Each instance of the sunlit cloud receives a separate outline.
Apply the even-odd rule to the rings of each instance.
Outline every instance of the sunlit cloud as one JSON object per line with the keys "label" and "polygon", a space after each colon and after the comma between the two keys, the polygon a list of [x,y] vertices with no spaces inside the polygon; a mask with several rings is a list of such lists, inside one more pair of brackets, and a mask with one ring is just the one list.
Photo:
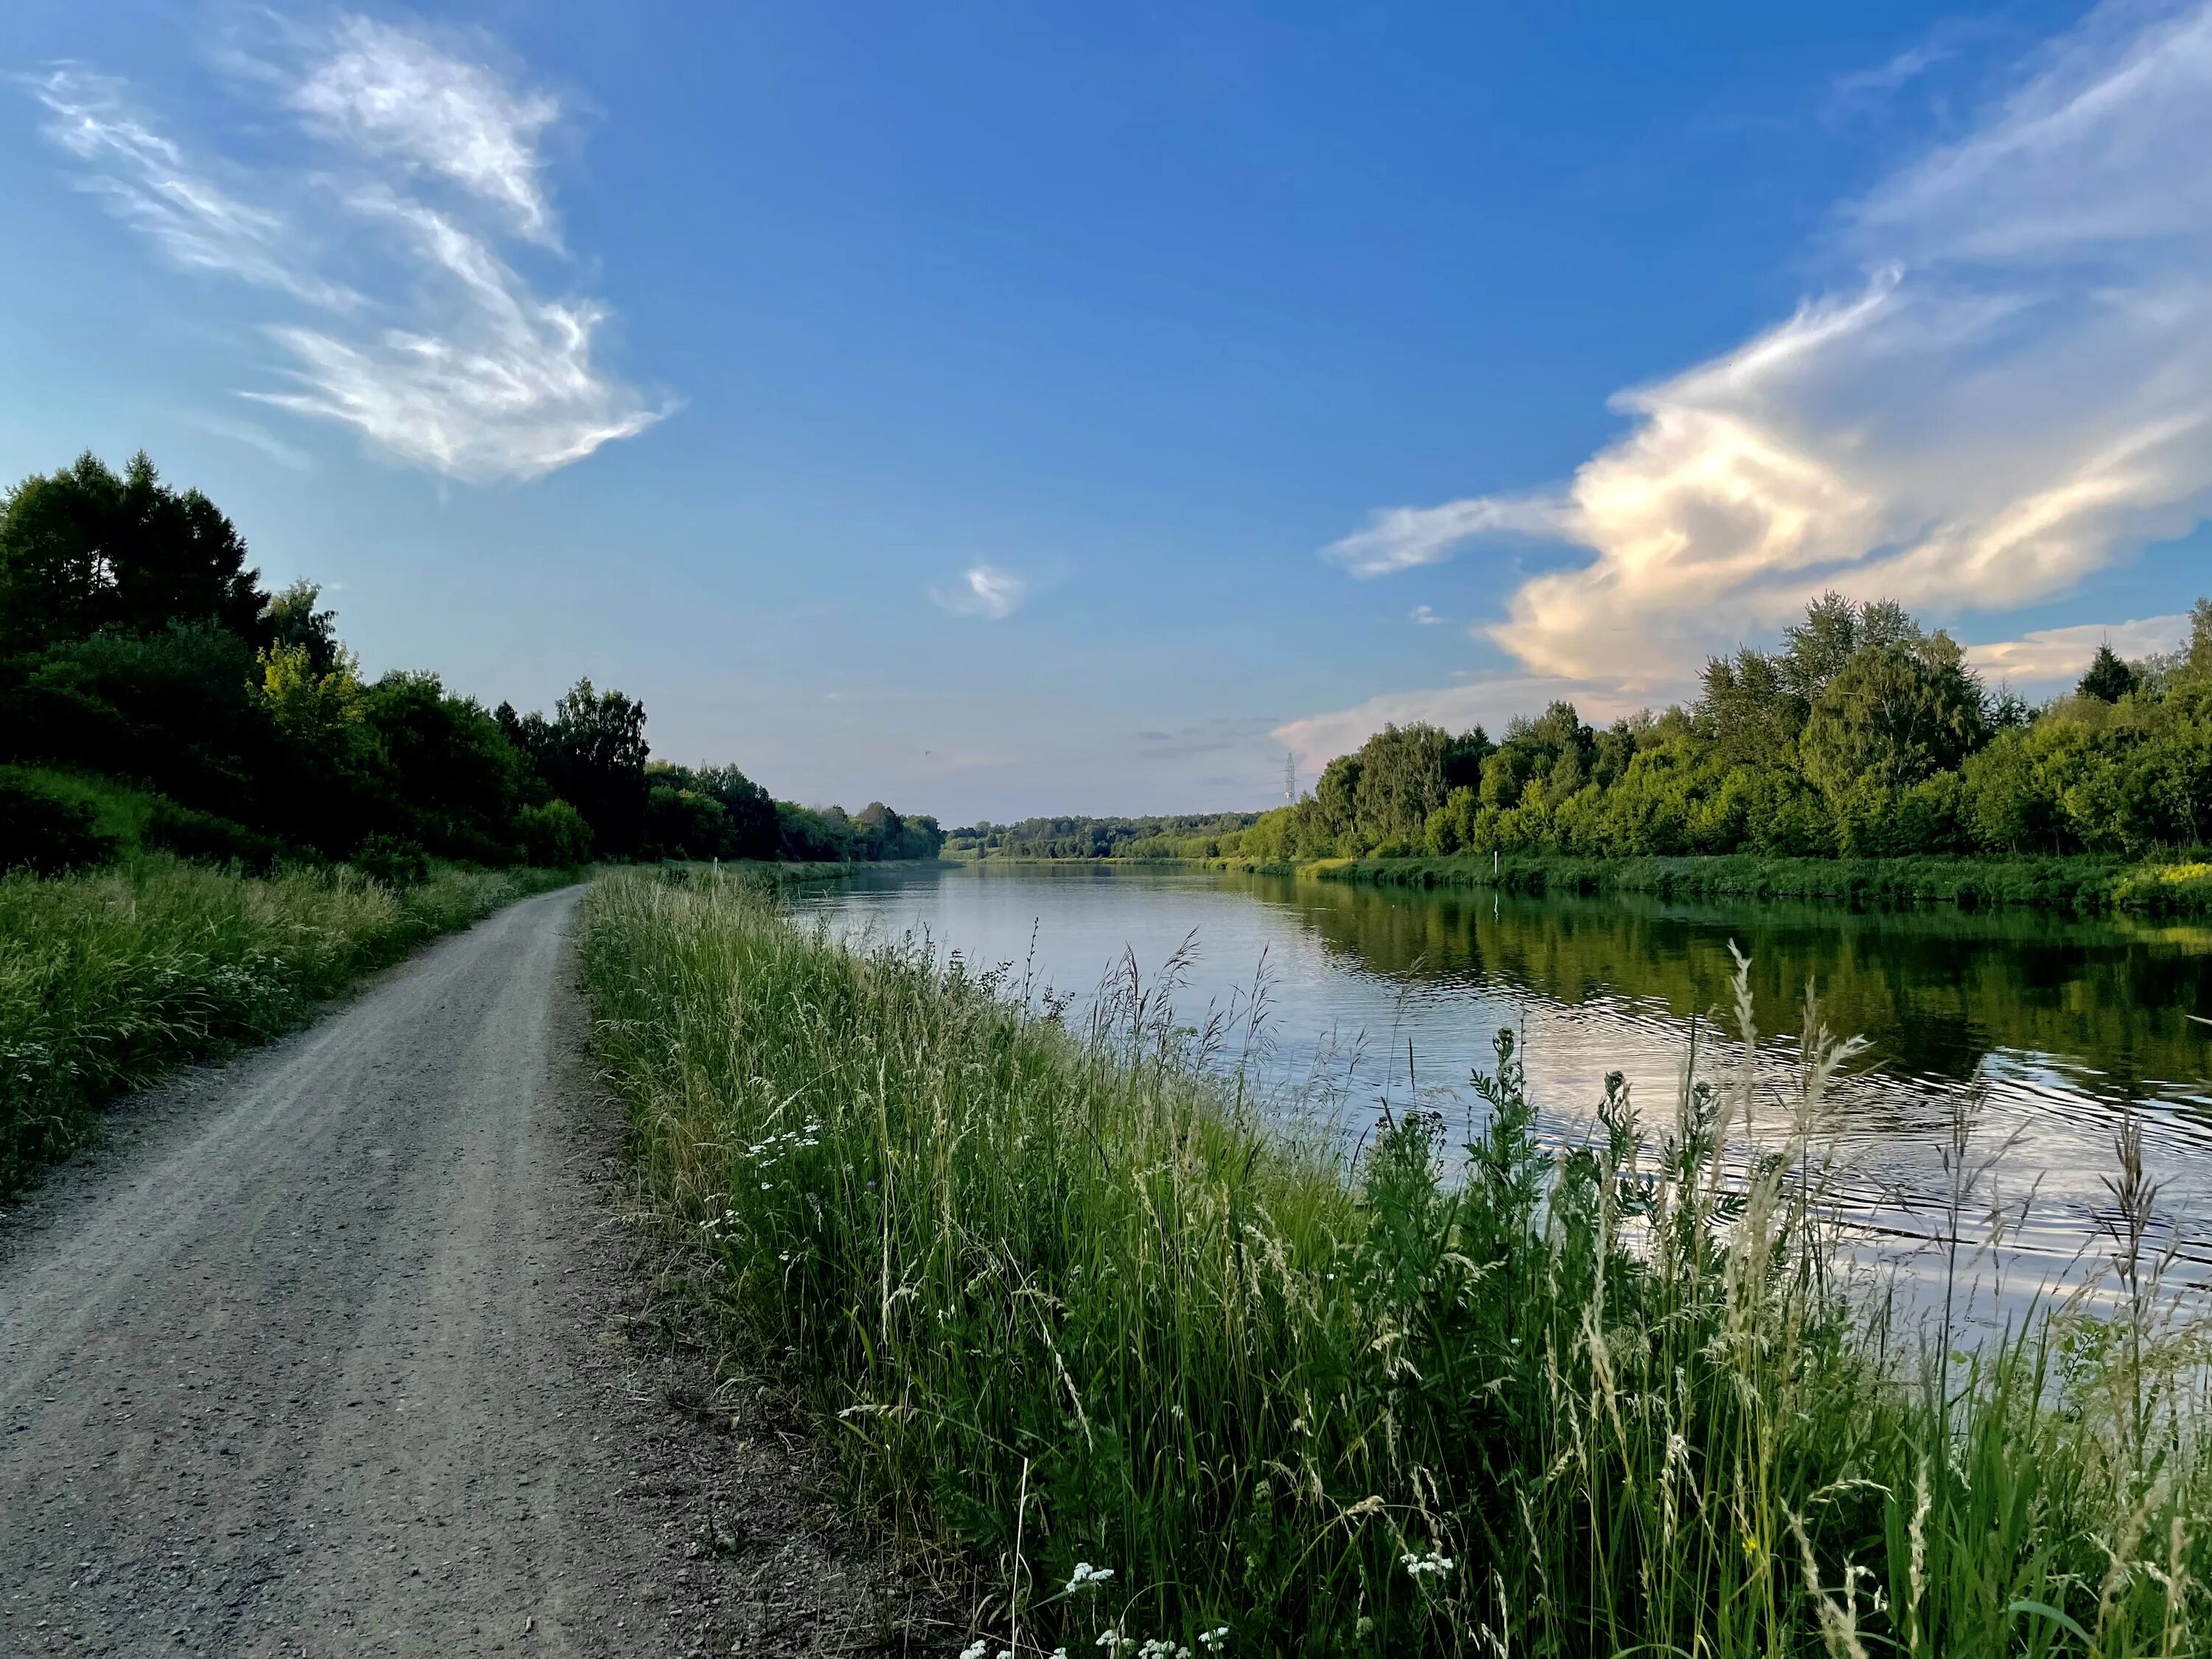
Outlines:
{"label": "sunlit cloud", "polygon": [[1015,573],[981,562],[964,572],[957,585],[931,587],[929,596],[934,604],[954,614],[1000,621],[1012,616],[1019,607],[1027,592],[1027,583]]}
{"label": "sunlit cloud", "polygon": [[2188,615],[2170,615],[2109,624],[2086,624],[2032,631],[2019,639],[1967,647],[1966,660],[1988,680],[2027,684],[2076,678],[2087,670],[2100,647],[2107,644],[2122,658],[2135,659],[2172,651],[2186,641],[2191,625]]}
{"label": "sunlit cloud", "polygon": [[665,414],[594,362],[593,341],[610,314],[596,300],[545,297],[501,246],[516,240],[547,255],[561,244],[538,144],[561,113],[550,95],[512,88],[498,73],[412,33],[363,18],[343,16],[324,31],[287,31],[265,58],[239,58],[240,94],[296,119],[311,143],[291,170],[259,170],[193,153],[143,112],[125,82],[67,64],[30,82],[47,112],[45,134],[81,165],[79,182],[177,268],[233,278],[291,304],[256,320],[281,356],[268,366],[282,383],[243,389],[263,405],[349,427],[384,454],[461,479],[534,478],[644,429]]}
{"label": "sunlit cloud", "polygon": [[1595,556],[1523,581],[1489,634],[1534,673],[1630,690],[1678,683],[1703,653],[1778,625],[1824,588],[1936,610],[2008,609],[2064,590],[2148,542],[2185,533],[2212,504],[2212,3],[2179,8],[2109,4],[2038,58],[2034,68],[1960,141],[1918,157],[1835,216],[1834,248],[1861,273],[1727,355],[1613,400],[1632,428],[1579,467],[1567,489],[1387,510],[1326,551],[1363,576],[1428,563],[1502,531],[1548,533]]}
{"label": "sunlit cloud", "polygon": [[1417,625],[1428,626],[1441,625],[1448,623],[1450,619],[1437,614],[1431,606],[1425,604],[1415,606],[1409,615],[1409,620]]}

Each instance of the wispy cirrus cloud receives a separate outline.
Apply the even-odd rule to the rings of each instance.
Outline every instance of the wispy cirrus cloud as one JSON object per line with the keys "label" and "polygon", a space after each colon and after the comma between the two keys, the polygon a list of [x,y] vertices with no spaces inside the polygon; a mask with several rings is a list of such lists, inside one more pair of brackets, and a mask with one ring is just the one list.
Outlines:
{"label": "wispy cirrus cloud", "polygon": [[190,161],[179,146],[149,126],[132,110],[125,82],[71,65],[61,65],[30,80],[31,89],[47,112],[44,136],[86,165],[77,181],[120,220],[148,238],[167,260],[182,269],[231,276],[332,312],[353,309],[362,299],[349,288],[300,268],[302,234],[283,213],[245,200]]}
{"label": "wispy cirrus cloud", "polygon": [[554,213],[543,182],[538,140],[561,113],[557,100],[541,92],[517,92],[488,68],[450,55],[424,40],[364,16],[340,19],[302,73],[284,88],[284,100],[318,131],[356,149],[441,176],[506,212],[519,232],[537,241],[558,244]]}
{"label": "wispy cirrus cloud", "polygon": [[1534,496],[1522,498],[1478,498],[1429,507],[1395,507],[1374,511],[1367,526],[1324,549],[1326,556],[1360,577],[1376,576],[1443,561],[1470,538],[1493,534],[1555,535],[1564,525],[1565,503]]}
{"label": "wispy cirrus cloud", "polygon": [[1026,596],[1029,584],[1018,574],[986,562],[978,562],[964,571],[957,583],[931,587],[927,593],[933,603],[952,614],[995,621],[1008,618],[1018,610]]}
{"label": "wispy cirrus cloud", "polygon": [[1522,582],[1490,635],[1534,673],[1622,689],[1677,684],[1702,653],[1780,622],[1825,587],[1941,610],[2005,609],[2059,592],[2148,541],[2185,532],[2212,504],[2212,3],[2146,7],[2114,0],[2038,55],[2006,97],[1954,143],[1917,156],[1834,218],[1834,250],[1863,273],[1721,357],[1614,399],[1632,429],[1581,466],[1565,489],[1389,509],[1325,551],[1362,576],[1427,563],[1502,531],[1548,534],[1593,556]]}
{"label": "wispy cirrus cloud", "polygon": [[177,268],[233,279],[288,303],[256,320],[281,356],[268,365],[279,384],[244,389],[242,395],[273,408],[349,427],[381,453],[458,478],[534,478],[644,429],[664,414],[594,360],[593,340],[611,313],[595,300],[545,298],[502,247],[514,240],[556,254],[561,238],[538,146],[561,112],[551,95],[515,89],[495,70],[429,39],[362,17],[340,17],[324,30],[286,30],[261,58],[239,58],[240,95],[293,117],[315,147],[309,161],[276,170],[201,155],[161,131],[125,83],[70,64],[54,66],[28,83],[46,112],[45,135],[80,164],[79,182]]}

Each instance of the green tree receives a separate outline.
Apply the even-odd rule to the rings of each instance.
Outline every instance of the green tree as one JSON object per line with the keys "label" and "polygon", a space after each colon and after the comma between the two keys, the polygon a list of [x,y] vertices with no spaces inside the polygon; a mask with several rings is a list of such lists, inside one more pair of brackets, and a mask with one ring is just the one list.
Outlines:
{"label": "green tree", "polygon": [[60,472],[27,479],[0,500],[0,648],[27,651],[109,629],[149,635],[175,624],[214,623],[255,646],[267,642],[261,617],[266,600],[235,526],[198,489],[178,492],[163,484],[143,451],[118,475],[88,452]]}
{"label": "green tree", "polygon": [[2112,704],[2137,691],[2142,679],[2139,671],[2119,657],[2107,642],[2100,643],[2091,665],[2076,688],[2080,695]]}
{"label": "green tree", "polygon": [[617,690],[599,691],[584,678],[558,701],[539,763],[555,794],[569,801],[592,826],[595,850],[600,857],[625,858],[637,853],[643,841],[647,791],[646,768],[649,750],[644,734],[647,715],[642,705]]}
{"label": "green tree", "polygon": [[1905,789],[1940,770],[1954,769],[1986,738],[1988,729],[1983,691],[1954,642],[1941,633],[1917,640],[1890,638],[1861,647],[1825,686],[1812,709],[1800,744],[1806,775],[1835,802],[1862,788]]}
{"label": "green tree", "polygon": [[272,647],[296,647],[305,652],[311,673],[325,676],[339,667],[346,651],[336,630],[336,611],[315,609],[321,590],[318,584],[301,579],[270,599],[260,614]]}

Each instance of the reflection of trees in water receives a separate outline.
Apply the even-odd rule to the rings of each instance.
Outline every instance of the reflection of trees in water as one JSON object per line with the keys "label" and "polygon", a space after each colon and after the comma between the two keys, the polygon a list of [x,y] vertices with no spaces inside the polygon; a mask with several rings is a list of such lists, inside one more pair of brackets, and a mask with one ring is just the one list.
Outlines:
{"label": "reflection of trees in water", "polygon": [[1600,995],[1652,1003],[1686,1020],[1723,1002],[1731,971],[1730,939],[1752,957],[1754,1000],[1763,1031],[1796,1033],[1808,978],[1816,983],[1831,1028],[1868,1036],[1881,1062],[1911,1075],[1964,1080],[1997,1048],[2079,1059],[2098,1073],[2094,1091],[2136,1093],[2146,1082],[2195,1082],[2207,1074],[2208,1033],[2184,1016],[2212,1010],[2212,932],[2014,911],[1964,912],[1953,908],[1875,913],[1777,902],[1737,907],[1674,904],[1645,897],[1531,899],[1249,878],[1255,894],[1291,908],[1326,949],[1359,969],[1432,981],[1501,981],[1571,1006]]}

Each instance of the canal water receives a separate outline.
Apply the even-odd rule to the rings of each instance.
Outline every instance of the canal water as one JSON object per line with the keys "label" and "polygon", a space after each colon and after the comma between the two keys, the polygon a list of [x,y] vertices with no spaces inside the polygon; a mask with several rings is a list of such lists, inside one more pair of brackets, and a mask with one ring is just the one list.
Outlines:
{"label": "canal water", "polygon": [[[1468,1084],[1502,1026],[1521,1036],[1530,1090],[1551,1137],[1565,1143],[1589,1132],[1607,1073],[1625,1075],[1648,1131],[1664,1132],[1693,1049],[1705,1076],[1742,1065],[1731,1007],[1732,945],[1747,956],[1757,1022],[1758,1133],[1771,1144],[1785,1133],[1808,984],[1827,1025],[1868,1045],[1828,1094],[1818,1135],[1832,1199],[1896,1260],[1937,1247],[1955,1206],[1966,1236],[2004,1241],[1992,1261],[2020,1286],[2082,1280],[2110,1252],[2116,1136],[2132,1117],[2159,1188],[2154,1245],[2172,1251],[2177,1281],[2212,1279],[2212,1027],[2190,1017],[2212,1014],[2212,927],[1940,907],[1875,912],[1783,902],[1719,904],[1392,889],[1178,869],[984,865],[870,873],[800,900],[841,934],[920,941],[978,972],[1010,963],[1009,984],[1073,998],[1074,1018],[1117,970],[1158,985],[1171,959],[1178,1020],[1196,1027],[1213,1011],[1231,1018],[1218,1062],[1263,1072],[1279,1109],[1326,1110],[1348,1146],[1382,1113],[1413,1103],[1474,1121],[1481,1104]],[[1246,1019],[1255,985],[1263,998],[1262,1040],[1253,1062]],[[1960,1126],[1967,1126],[1966,1182],[1954,1179]]]}

